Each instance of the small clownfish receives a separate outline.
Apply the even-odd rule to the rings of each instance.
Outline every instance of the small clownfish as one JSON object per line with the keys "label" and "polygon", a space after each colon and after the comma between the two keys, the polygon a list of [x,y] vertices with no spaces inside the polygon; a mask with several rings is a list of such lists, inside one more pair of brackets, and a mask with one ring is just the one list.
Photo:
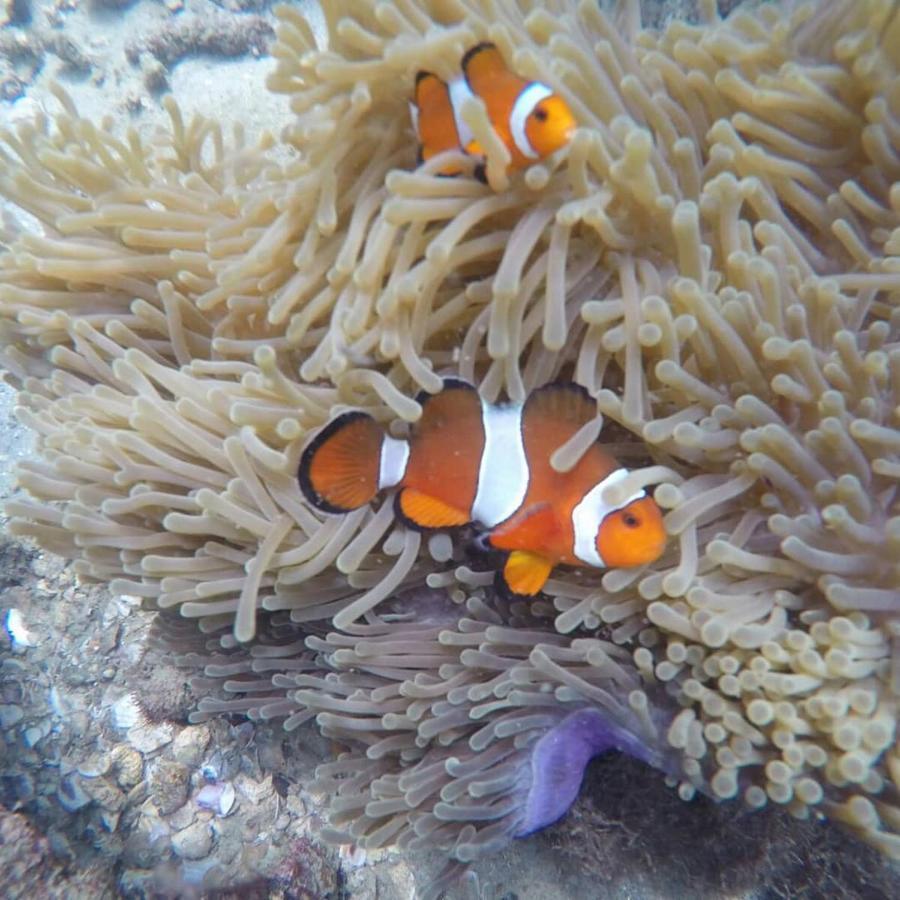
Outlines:
{"label": "small clownfish", "polygon": [[569,472],[556,472],[549,461],[553,452],[596,415],[596,406],[584,389],[574,384],[552,384],[532,392],[523,404],[492,405],[483,401],[472,384],[448,378],[439,394],[419,396],[424,409],[408,440],[392,438],[371,416],[357,410],[344,413],[323,428],[302,453],[298,476],[302,492],[313,506],[328,513],[344,513],[370,503],[382,490],[397,488],[395,507],[399,519],[417,530],[452,528],[474,523],[483,527],[488,546],[509,553],[502,573],[505,586],[513,595],[532,596],[539,593],[556,564],[627,568],[654,561],[662,554],[666,540],[661,510],[642,489],[617,506],[607,506],[602,499],[604,489],[628,474],[599,443],[594,443]]}
{"label": "small clownfish", "polygon": [[[447,84],[432,73],[420,71],[416,78],[414,101],[410,107],[420,146],[419,163],[445,150],[461,148],[470,155],[478,156],[484,153],[459,114],[465,97],[476,95],[485,102],[491,124],[511,154],[511,169],[521,169],[551,154],[569,141],[576,126],[574,117],[566,102],[549,87],[537,81],[530,82],[509,71],[497,47],[491,43],[481,43],[469,50],[461,60],[462,75]],[[458,175],[460,170],[450,167],[441,174]],[[483,179],[483,166],[475,171]]]}

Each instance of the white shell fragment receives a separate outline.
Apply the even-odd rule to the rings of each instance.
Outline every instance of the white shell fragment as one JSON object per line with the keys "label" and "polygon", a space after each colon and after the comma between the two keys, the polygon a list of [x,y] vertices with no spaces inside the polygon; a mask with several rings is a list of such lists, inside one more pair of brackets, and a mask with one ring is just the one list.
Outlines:
{"label": "white shell fragment", "polygon": [[205,785],[197,794],[195,799],[198,806],[213,811],[217,817],[227,816],[233,809],[236,795],[233,785],[229,782],[217,782]]}
{"label": "white shell fragment", "polygon": [[144,724],[144,717],[139,704],[132,694],[125,694],[112,706],[111,713],[112,723],[116,728],[126,730],[140,724]]}
{"label": "white shell fragment", "polygon": [[16,608],[10,608],[7,613],[4,620],[4,626],[13,644],[14,649],[23,649],[36,646],[39,642],[35,635],[28,631],[22,612]]}
{"label": "white shell fragment", "polygon": [[111,706],[110,716],[112,723],[117,729],[126,730],[128,744],[141,753],[149,753],[172,741],[174,732],[171,726],[165,722],[157,724],[147,722],[140,704],[133,694],[125,694]]}

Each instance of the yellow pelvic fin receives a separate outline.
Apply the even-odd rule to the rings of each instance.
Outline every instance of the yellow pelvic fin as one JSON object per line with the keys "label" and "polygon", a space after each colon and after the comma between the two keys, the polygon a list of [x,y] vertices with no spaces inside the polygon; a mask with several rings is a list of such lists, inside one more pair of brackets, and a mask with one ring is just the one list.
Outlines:
{"label": "yellow pelvic fin", "polygon": [[504,567],[504,579],[510,591],[517,595],[532,596],[536,594],[542,589],[548,578],[553,567],[553,562],[537,554],[523,550],[515,550],[509,556]]}

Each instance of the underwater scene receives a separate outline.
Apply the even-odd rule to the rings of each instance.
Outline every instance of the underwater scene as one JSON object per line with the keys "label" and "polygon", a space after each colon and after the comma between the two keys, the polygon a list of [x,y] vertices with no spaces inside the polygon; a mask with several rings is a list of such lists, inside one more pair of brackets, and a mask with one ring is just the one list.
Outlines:
{"label": "underwater scene", "polygon": [[900,5],[899,0],[296,0],[0,0],[0,898],[288,900],[766,900],[900,897]]}

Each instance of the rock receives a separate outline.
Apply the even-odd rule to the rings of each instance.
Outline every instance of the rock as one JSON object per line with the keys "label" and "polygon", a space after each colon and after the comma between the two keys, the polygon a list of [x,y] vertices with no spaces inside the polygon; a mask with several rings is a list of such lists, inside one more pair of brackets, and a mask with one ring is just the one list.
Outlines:
{"label": "rock", "polygon": [[126,866],[144,869],[151,869],[159,864],[162,859],[170,856],[170,837],[172,832],[167,823],[160,818],[151,802],[147,802],[140,810],[137,822],[132,826],[125,837],[121,859],[121,863]]}
{"label": "rock", "polygon": [[[292,842],[290,851],[283,860],[276,873],[275,882],[286,897],[320,897],[333,896],[342,892],[338,885],[336,870],[330,859],[328,852],[305,836],[301,836]],[[414,884],[410,878],[405,891],[395,893],[383,892],[373,877],[373,882],[365,886],[365,890],[353,891],[352,896],[367,897],[415,897]]]}
{"label": "rock", "polygon": [[274,796],[275,792],[269,777],[262,781],[257,781],[241,773],[236,776],[234,781],[235,787],[239,794],[245,797],[255,806],[260,806]]}
{"label": "rock", "polygon": [[100,814],[100,819],[104,828],[111,833],[117,829],[121,814],[119,811],[102,810]]}
{"label": "rock", "polygon": [[179,857],[186,859],[202,859],[208,855],[212,847],[213,838],[211,829],[206,822],[198,821],[173,835],[171,840],[172,848]]}
{"label": "rock", "polygon": [[205,725],[198,725],[185,727],[173,740],[171,748],[171,755],[176,761],[192,768],[199,766],[210,740],[210,729]]}
{"label": "rock", "polygon": [[125,806],[125,794],[107,779],[102,777],[84,778],[80,782],[83,792],[106,811],[119,812]]}
{"label": "rock", "polygon": [[233,742],[234,734],[230,732],[226,738],[220,733],[218,740],[214,742],[214,749],[210,756],[206,759],[201,768],[202,775],[208,781],[230,781],[241,771],[242,763],[242,755]]}
{"label": "rock", "polygon": [[136,725],[128,731],[128,741],[135,750],[144,753],[150,753],[172,741],[172,728],[168,723],[154,724],[148,724]]}
{"label": "rock", "polygon": [[109,657],[117,646],[120,638],[121,626],[117,625],[114,625],[103,628],[98,637],[98,643],[97,652],[104,657]]}
{"label": "rock", "polygon": [[79,774],[88,778],[94,778],[105,775],[109,772],[112,766],[112,760],[109,754],[103,753],[94,753],[76,767]]}
{"label": "rock", "polygon": [[165,66],[157,58],[144,55],[142,58],[142,67],[144,85],[151,94],[159,94],[169,89],[168,72]]}
{"label": "rock", "polygon": [[33,800],[35,795],[34,782],[31,776],[27,772],[11,773],[0,774],[0,805],[15,811]]}
{"label": "rock", "polygon": [[159,759],[151,771],[149,777],[149,793],[152,801],[161,815],[171,814],[185,803],[188,792],[190,773],[187,767],[175,761]]}
{"label": "rock", "polygon": [[26,729],[22,736],[23,741],[26,747],[33,748],[44,738],[50,733],[52,726],[49,719],[45,719],[36,725],[31,726]]}
{"label": "rock", "polygon": [[67,776],[61,780],[57,790],[57,797],[61,806],[69,812],[75,812],[91,802],[91,797],[83,790],[81,777],[74,773]]}
{"label": "rock", "polygon": [[117,782],[122,789],[129,790],[141,781],[143,774],[143,757],[135,750],[125,745],[119,745],[112,751],[111,758]]}
{"label": "rock", "polygon": [[0,895],[12,898],[35,898],[41,900],[66,900],[70,898],[107,897],[117,896],[113,866],[95,863],[79,868],[67,868],[65,857],[59,858],[53,853],[57,848],[53,839],[42,835],[30,824],[27,817],[0,809]]}
{"label": "rock", "polygon": [[20,706],[13,704],[0,705],[0,729],[5,730],[13,727],[21,721],[24,716],[23,710]]}
{"label": "rock", "polygon": [[193,804],[187,803],[167,817],[167,823],[173,833],[186,828],[193,823],[197,817],[196,810]]}

